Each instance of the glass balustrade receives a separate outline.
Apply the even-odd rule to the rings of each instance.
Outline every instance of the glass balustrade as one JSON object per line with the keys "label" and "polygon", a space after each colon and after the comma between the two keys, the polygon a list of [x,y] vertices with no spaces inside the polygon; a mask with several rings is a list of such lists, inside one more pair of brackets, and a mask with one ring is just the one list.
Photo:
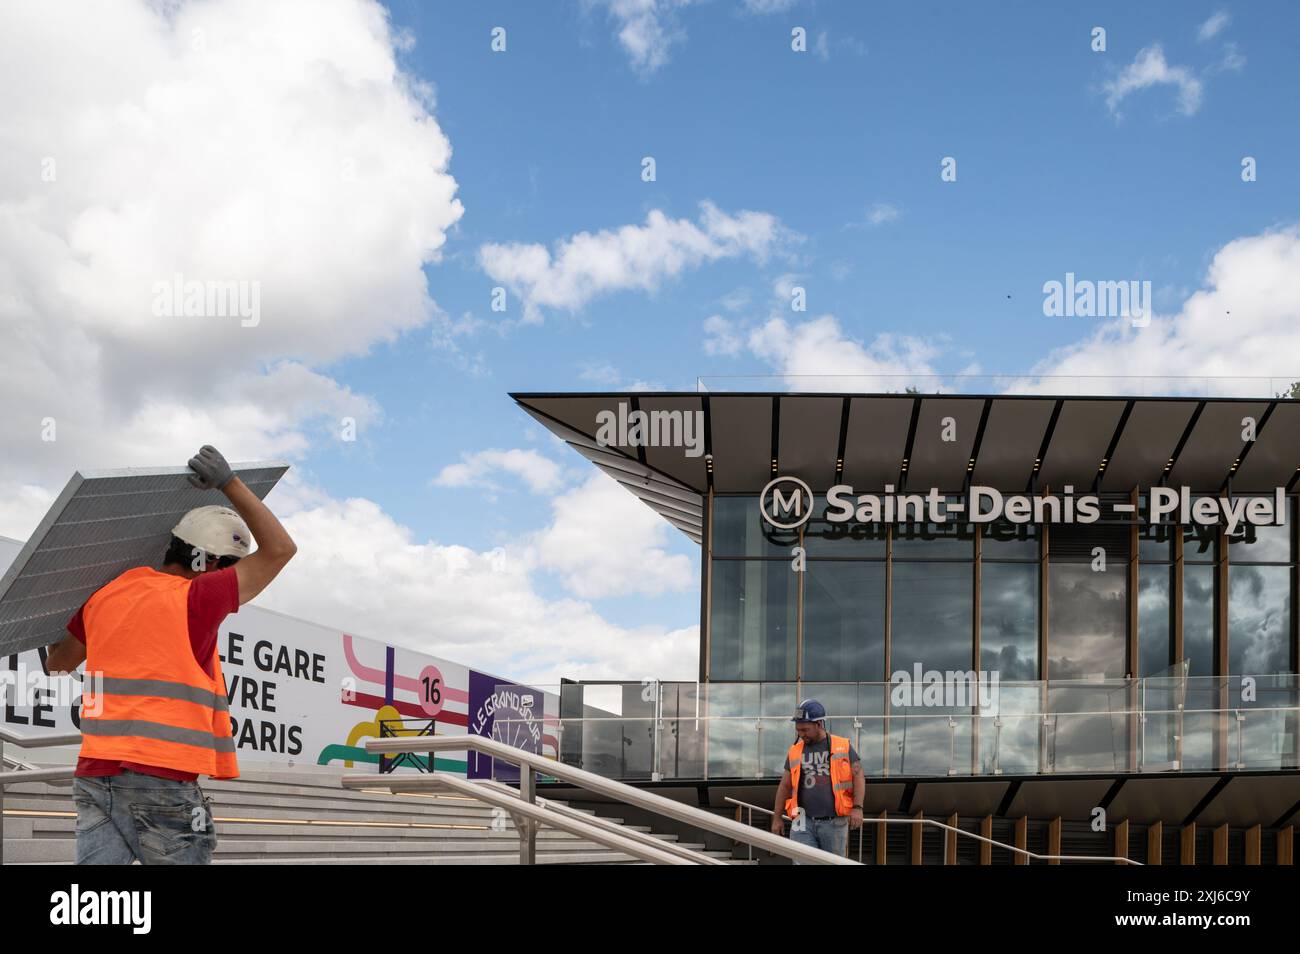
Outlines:
{"label": "glass balustrade", "polygon": [[1300,680],[1296,675],[1188,678],[1175,673],[1141,679],[1005,683],[956,701],[940,694],[933,699],[911,698],[885,683],[612,683],[530,687],[547,705],[525,713],[504,709],[493,714],[492,737],[614,779],[637,781],[773,779],[780,776],[787,749],[796,737],[789,717],[799,699],[817,698],[827,706],[829,731],[850,738],[868,778],[1199,772],[1204,771],[1274,771],[1300,768]]}

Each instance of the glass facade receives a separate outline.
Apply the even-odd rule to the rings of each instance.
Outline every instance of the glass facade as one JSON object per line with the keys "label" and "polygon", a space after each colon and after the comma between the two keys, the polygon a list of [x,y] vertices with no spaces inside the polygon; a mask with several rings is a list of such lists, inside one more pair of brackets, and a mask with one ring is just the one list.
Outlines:
{"label": "glass facade", "polygon": [[1292,567],[1297,560],[1293,553],[1291,527],[1258,527],[1251,525],[1228,538],[1228,671],[1230,675],[1270,675],[1287,673],[1290,669],[1290,633],[1292,625]]}
{"label": "glass facade", "polygon": [[1031,681],[1038,678],[1039,567],[1036,557],[1032,562],[1008,563],[983,562],[981,575],[980,668],[987,671],[997,671],[1005,681]]}
{"label": "glass facade", "polygon": [[[717,681],[888,682],[892,673],[912,669],[998,672],[1002,684],[1045,679],[1096,681],[1160,675],[1185,659],[1190,677],[1268,675],[1294,672],[1296,554],[1294,498],[1289,498],[1285,527],[1248,527],[1228,538],[1219,527],[1129,524],[1103,503],[1104,520],[1090,525],[1050,524],[1045,558],[1041,529],[1031,524],[910,524],[888,525],[830,524],[820,511],[799,531],[775,531],[761,518],[755,494],[711,497],[712,545],[708,554],[707,671],[704,678]],[[1226,640],[1227,671],[1215,671],[1216,638]],[[1040,620],[1047,618],[1047,660],[1040,660]],[[796,545],[805,548],[804,572],[791,567]],[[1129,659],[1130,634],[1136,643],[1136,657]],[[1129,564],[1136,543],[1136,572]]]}

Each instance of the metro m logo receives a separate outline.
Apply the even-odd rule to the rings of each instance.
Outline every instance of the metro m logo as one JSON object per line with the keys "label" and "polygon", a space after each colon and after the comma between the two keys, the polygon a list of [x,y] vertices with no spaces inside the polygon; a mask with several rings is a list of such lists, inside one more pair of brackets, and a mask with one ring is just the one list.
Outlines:
{"label": "metro m logo", "polygon": [[768,483],[760,494],[759,508],[764,520],[773,527],[786,530],[795,529],[807,522],[811,515],[813,504],[813,494],[808,484],[796,477],[777,477]]}

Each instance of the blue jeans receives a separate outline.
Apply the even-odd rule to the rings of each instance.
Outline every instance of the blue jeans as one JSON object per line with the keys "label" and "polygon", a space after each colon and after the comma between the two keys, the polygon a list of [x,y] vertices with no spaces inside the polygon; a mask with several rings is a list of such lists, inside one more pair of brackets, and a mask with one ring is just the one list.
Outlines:
{"label": "blue jeans", "polygon": [[73,798],[77,810],[76,833],[76,864],[129,864],[138,859],[142,864],[209,864],[217,842],[209,801],[196,782],[178,781],[125,770],[117,776],[74,777]]}
{"label": "blue jeans", "polygon": [[[801,820],[797,818],[791,823],[790,839],[797,843],[826,851],[844,857],[847,853],[849,826],[849,816],[842,816],[826,819],[819,819],[805,816]],[[799,864],[803,863],[796,859],[792,863]]]}

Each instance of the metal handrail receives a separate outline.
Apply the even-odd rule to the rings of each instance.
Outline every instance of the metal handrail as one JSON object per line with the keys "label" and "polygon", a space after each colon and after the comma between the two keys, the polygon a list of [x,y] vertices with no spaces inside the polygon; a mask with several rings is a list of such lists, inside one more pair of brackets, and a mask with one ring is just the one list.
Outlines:
{"label": "metal handrail", "polygon": [[[1143,866],[1141,862],[1119,856],[1093,856],[1043,855],[1000,842],[932,819],[883,819],[875,818],[870,821],[875,824],[909,824],[932,825],[941,829],[954,832],[1027,857],[1041,860],[1115,862]],[[774,811],[736,799],[727,795],[724,800],[730,803],[748,808],[752,820],[752,812],[757,811],[774,816]],[[861,839],[859,839],[859,854],[861,851]],[[864,825],[868,823],[865,817]]]}
{"label": "metal handrail", "polygon": [[24,760],[12,755],[0,753],[0,772],[6,767],[24,770],[37,770],[37,766]]}
{"label": "metal handrail", "polygon": [[[620,824],[593,814],[588,814],[563,803],[545,799],[539,796],[536,803],[549,809],[588,824],[604,828],[643,844],[676,854],[695,863],[725,865],[726,861],[722,861],[672,842],[665,842],[649,834],[628,828]],[[512,797],[518,797],[516,790],[509,786],[493,780],[479,780],[471,784],[494,788]]]}
{"label": "metal handrail", "polygon": [[[381,753],[461,751],[470,750],[520,766],[520,793],[515,805],[531,805],[535,801],[533,772],[538,772],[615,800],[683,823],[743,844],[748,844],[788,858],[814,864],[858,864],[852,860],[790,841],[786,838],[759,831],[740,823],[641,789],[484,737],[467,735],[400,739],[375,739],[365,742],[366,751]],[[385,778],[377,783],[376,774],[343,776],[341,783],[348,788],[362,788],[379,784],[394,791],[407,786],[419,787],[420,779]],[[466,780],[470,792],[481,798],[490,792]],[[521,843],[521,858],[525,856],[525,848]]]}
{"label": "metal handrail", "polygon": [[[55,784],[70,782],[76,769],[72,766],[42,769],[31,767],[31,763],[5,755],[4,748],[6,742],[15,744],[23,748],[40,748],[81,743],[81,733],[68,733],[39,736],[29,736],[0,725],[0,866],[4,863],[4,799],[7,785],[34,782],[45,782]],[[5,762],[11,762],[21,767],[14,771],[2,771]]]}
{"label": "metal handrail", "polygon": [[[709,864],[719,863],[717,859],[697,853],[697,857],[686,857],[678,851],[668,851],[664,845],[647,845],[623,832],[615,832],[585,820],[580,820],[555,810],[553,804],[524,802],[514,791],[507,793],[445,772],[436,772],[413,777],[410,785],[404,784],[400,776],[385,775],[378,786],[396,793],[400,790],[447,789],[502,809],[512,815],[521,838],[521,858],[524,850],[522,842],[535,838],[536,826],[544,824],[652,863],[674,865]],[[375,776],[366,774],[367,788],[375,788]],[[345,787],[364,787],[357,785],[348,785],[349,778],[355,780],[359,776],[345,776],[342,781]]]}

